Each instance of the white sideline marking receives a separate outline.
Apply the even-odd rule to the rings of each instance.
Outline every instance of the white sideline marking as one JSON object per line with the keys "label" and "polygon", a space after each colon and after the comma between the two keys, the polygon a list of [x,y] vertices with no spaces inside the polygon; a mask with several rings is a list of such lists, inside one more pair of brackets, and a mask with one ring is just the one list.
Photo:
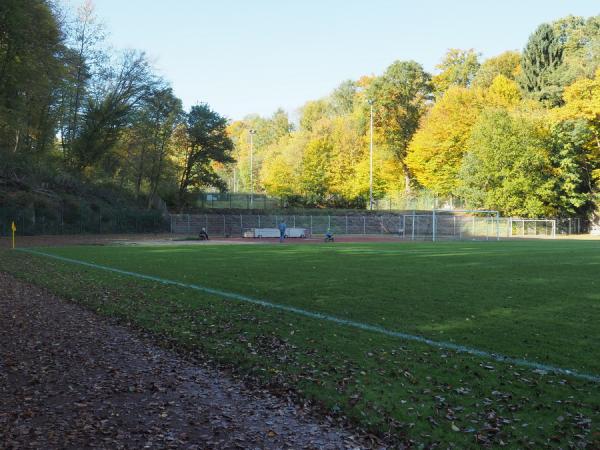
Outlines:
{"label": "white sideline marking", "polygon": [[307,317],[326,321],[405,340],[417,342],[434,347],[451,350],[497,361],[538,370],[572,377],[593,382],[600,383],[600,376],[577,371],[539,363],[523,359],[502,355],[443,341],[435,341],[421,336],[408,334],[391,330],[378,326],[341,318],[326,314],[311,311],[291,306],[278,304],[238,294],[211,288],[195,284],[190,284],[148,275],[123,270],[107,266],[69,258],[29,249],[19,249],[19,251],[55,259],[65,262],[71,263],[142,279],[199,291],[223,298],[258,305],[264,307],[293,313]]}

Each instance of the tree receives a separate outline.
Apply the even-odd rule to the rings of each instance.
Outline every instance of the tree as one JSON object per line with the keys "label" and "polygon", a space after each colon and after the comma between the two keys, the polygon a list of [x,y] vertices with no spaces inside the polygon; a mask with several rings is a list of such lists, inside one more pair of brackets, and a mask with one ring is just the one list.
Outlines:
{"label": "tree", "polygon": [[593,181],[593,169],[586,146],[590,139],[592,132],[583,119],[566,121],[555,124],[552,128],[552,151],[551,156],[553,165],[556,169],[556,187],[558,207],[558,214],[565,216],[580,214],[587,215],[590,208],[594,190]]}
{"label": "tree", "polygon": [[75,17],[67,30],[68,49],[65,53],[64,61],[66,70],[66,77],[60,91],[61,101],[59,108],[61,116],[60,123],[60,130],[61,144],[65,159],[77,158],[73,153],[75,143],[82,131],[83,114],[89,105],[88,98],[90,84],[94,76],[101,71],[101,67],[105,61],[105,54],[98,48],[105,38],[104,26],[97,19],[92,0],[85,0],[78,9]]}
{"label": "tree", "polygon": [[516,80],[521,70],[520,66],[521,56],[519,52],[513,51],[507,51],[495,57],[490,58],[484,61],[477,72],[473,81],[473,86],[483,88],[487,88],[491,85],[493,81],[498,75],[502,75],[510,80]]}
{"label": "tree", "polygon": [[[587,140],[584,144],[586,151],[585,155],[587,171],[591,172],[592,178],[596,183],[600,183],[600,69],[597,69],[594,79],[581,79],[565,89],[564,94],[564,106],[554,111],[554,117],[557,122],[569,122],[576,121],[584,124],[589,132],[585,134],[579,134],[587,136]],[[592,185],[591,190],[596,192],[596,187]]]}
{"label": "tree", "polygon": [[113,73],[108,74],[103,85],[96,96],[88,98],[80,131],[72,144],[75,166],[79,171],[96,163],[113,148],[128,122],[130,113],[144,98],[151,90],[155,82],[148,63],[143,53],[133,52],[127,52],[123,56],[120,64]]}
{"label": "tree", "polygon": [[548,131],[536,121],[523,116],[513,116],[505,110],[489,110],[482,113],[474,126],[460,173],[459,193],[472,208],[499,210],[502,214],[528,217],[553,216],[558,210],[555,189],[555,174],[549,149],[551,145]]}
{"label": "tree", "polygon": [[288,138],[293,128],[286,112],[280,108],[271,117],[266,118],[255,115],[250,115],[239,121],[232,122],[228,127],[228,133],[234,144],[234,155],[236,160],[235,164],[223,168],[224,175],[231,179],[231,184],[235,190],[239,185],[240,189],[249,191],[250,187],[250,143],[249,134],[250,130],[254,130],[253,139],[253,169],[255,177],[255,189],[261,184],[257,183],[256,175],[260,174],[263,163],[269,159],[274,146],[279,142]]}
{"label": "tree", "polygon": [[[331,121],[326,135],[332,143],[330,159],[328,163],[328,169],[330,184],[330,189],[338,204],[345,206],[356,201],[356,197],[368,197],[368,171],[366,178],[361,180],[356,168],[364,161],[368,161],[368,146],[361,131],[359,123],[354,116],[345,115],[336,117]],[[367,184],[366,191],[359,188],[361,181]]]}
{"label": "tree", "polygon": [[515,108],[520,102],[522,98],[520,90],[516,82],[502,75],[498,75],[494,80],[485,94],[485,99],[488,106],[503,108],[508,109]]}
{"label": "tree", "polygon": [[126,153],[123,157],[121,174],[123,182],[127,171],[133,175],[134,192],[136,197],[140,197],[143,182],[147,179],[148,191],[148,209],[157,193],[159,183],[164,175],[163,170],[170,147],[171,138],[176,127],[182,121],[182,112],[181,101],[173,95],[172,88],[160,86],[151,90],[132,115],[132,120],[122,138]]}
{"label": "tree", "polygon": [[556,35],[551,25],[542,23],[530,37],[522,55],[521,62],[522,72],[519,80],[522,88],[526,92],[533,98],[548,103],[552,105],[560,103],[560,88],[553,83],[553,77],[555,72],[562,63],[563,51],[563,47],[559,39]]}
{"label": "tree", "polygon": [[432,81],[436,94],[441,95],[452,86],[459,86],[466,87],[470,86],[480,66],[479,59],[479,54],[472,49],[467,50],[453,49],[449,49],[441,63],[435,67],[442,72],[433,77]]}
{"label": "tree", "polygon": [[357,84],[351,80],[346,80],[337,87],[330,96],[330,101],[332,113],[337,116],[350,114],[353,110],[357,91]]}
{"label": "tree", "polygon": [[447,90],[445,94],[433,107],[428,114],[411,142],[406,160],[407,164],[419,183],[426,188],[441,196],[448,196],[454,194],[458,183],[458,175],[464,154],[467,150],[467,145],[471,130],[479,115],[483,106],[483,100],[481,95],[477,90],[454,86]]}
{"label": "tree", "polygon": [[171,88],[163,88],[153,92],[147,99],[145,103],[145,115],[144,119],[145,125],[150,128],[152,139],[150,145],[151,150],[150,155],[149,185],[148,208],[151,206],[153,199],[157,194],[159,183],[164,175],[163,170],[166,158],[168,154],[170,141],[177,126],[182,120],[183,113],[181,100],[174,96]]}
{"label": "tree", "polygon": [[593,78],[595,72],[600,66],[600,15],[586,19],[582,17],[570,16],[557,20],[551,24],[555,34],[563,49],[562,63],[552,75],[551,81],[559,87],[563,88],[582,78]]}
{"label": "tree", "polygon": [[324,139],[317,139],[311,141],[306,147],[303,154],[300,177],[301,192],[304,196],[309,204],[316,205],[323,205],[328,201],[329,187],[329,178],[327,168],[328,163],[331,157],[332,147],[331,143]]}
{"label": "tree", "polygon": [[322,118],[328,116],[328,103],[324,100],[318,100],[316,101],[309,101],[303,106],[301,110],[300,125],[301,129],[311,132],[316,122],[317,122]]}
{"label": "tree", "polygon": [[234,161],[230,154],[233,149],[233,144],[226,131],[227,120],[212,110],[205,104],[201,104],[192,107],[186,118],[185,127],[181,129],[178,137],[179,149],[179,204],[183,205],[185,201],[185,195],[190,187],[212,186],[222,189],[226,188],[224,182],[217,174],[212,166],[213,162],[224,163],[230,163]]}
{"label": "tree", "polygon": [[41,0],[3,0],[0,4],[0,158],[6,161],[23,153],[27,155],[46,151],[53,143],[56,120],[54,109],[56,89],[63,75],[60,57],[64,49],[61,29],[48,3]]}
{"label": "tree", "polygon": [[427,110],[432,90],[430,75],[424,71],[421,65],[413,61],[397,61],[387,68],[384,74],[373,81],[367,94],[375,103],[375,124],[377,133],[383,143],[388,146],[402,169],[405,182],[405,191],[410,192],[410,171],[405,159],[409,143],[417,129],[421,118]]}
{"label": "tree", "polygon": [[282,198],[289,198],[295,194],[296,176],[292,167],[286,160],[284,156],[280,155],[276,155],[266,161],[261,170],[260,178],[266,192],[270,195]]}

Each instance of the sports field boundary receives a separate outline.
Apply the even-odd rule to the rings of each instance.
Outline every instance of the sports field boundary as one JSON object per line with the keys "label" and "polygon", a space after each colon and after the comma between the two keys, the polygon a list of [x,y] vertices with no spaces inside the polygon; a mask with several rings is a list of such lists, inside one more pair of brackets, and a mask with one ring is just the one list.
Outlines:
{"label": "sports field boundary", "polygon": [[21,252],[57,260],[64,262],[83,266],[149,281],[157,282],[166,285],[176,286],[201,292],[227,300],[232,300],[257,305],[263,307],[295,314],[306,317],[379,334],[407,341],[415,342],[436,348],[450,350],[513,365],[544,372],[567,376],[600,384],[600,375],[586,373],[536,362],[477,349],[445,341],[437,341],[422,336],[405,333],[366,323],[355,321],[291,306],[254,298],[233,292],[229,292],[196,284],[187,283],[135,272],[128,271],[108,266],[70,258],[30,249],[17,249]]}

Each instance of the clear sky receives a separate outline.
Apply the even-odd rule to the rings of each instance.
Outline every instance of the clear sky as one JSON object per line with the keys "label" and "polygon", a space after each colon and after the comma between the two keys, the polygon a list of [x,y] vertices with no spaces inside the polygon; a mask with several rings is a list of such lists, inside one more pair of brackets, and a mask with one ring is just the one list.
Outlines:
{"label": "clear sky", "polygon": [[379,74],[392,62],[399,59],[415,59],[431,72],[448,48],[476,49],[486,58],[510,49],[522,49],[530,33],[541,23],[571,14],[586,16],[600,14],[600,1],[594,0],[326,0],[95,0],[96,11],[110,32],[109,43],[116,48],[133,48],[146,51],[161,74],[171,82],[175,92],[187,106],[206,101],[213,109],[232,119],[239,119],[250,113],[269,115],[280,106],[292,113],[306,101],[325,96],[342,81],[368,74]]}

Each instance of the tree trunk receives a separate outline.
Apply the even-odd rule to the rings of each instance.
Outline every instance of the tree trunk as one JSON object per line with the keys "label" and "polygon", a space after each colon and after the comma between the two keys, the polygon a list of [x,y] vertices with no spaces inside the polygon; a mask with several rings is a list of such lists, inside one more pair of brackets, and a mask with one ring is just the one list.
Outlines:
{"label": "tree trunk", "polygon": [[162,165],[164,158],[163,154],[161,153],[157,162],[155,169],[152,174],[150,181],[150,194],[148,200],[148,204],[147,208],[150,210],[153,199],[156,195],[162,169]]}
{"label": "tree trunk", "polygon": [[138,171],[136,179],[136,188],[135,193],[136,199],[138,199],[140,195],[142,179],[143,179],[144,164],[145,156],[145,150],[141,150],[140,155],[140,161],[138,167]]}
{"label": "tree trunk", "polygon": [[13,153],[17,153],[18,145],[19,147],[20,133],[20,129],[17,129],[15,137],[15,144],[13,149]]}
{"label": "tree trunk", "polygon": [[411,175],[408,167],[402,160],[401,165],[405,181],[405,191],[406,195],[411,193]]}

